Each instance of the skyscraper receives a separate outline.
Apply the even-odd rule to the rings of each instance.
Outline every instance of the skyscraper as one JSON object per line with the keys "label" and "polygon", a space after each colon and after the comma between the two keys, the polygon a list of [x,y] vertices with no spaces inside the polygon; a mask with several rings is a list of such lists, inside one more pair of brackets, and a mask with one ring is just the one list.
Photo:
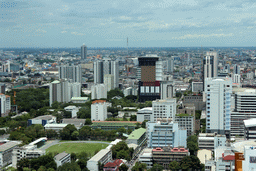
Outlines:
{"label": "skyscraper", "polygon": [[169,59],[168,57],[167,64],[167,72],[172,73],[174,69],[174,57],[170,57]]}
{"label": "skyscraper", "polygon": [[82,81],[82,75],[81,66],[79,65],[62,65],[58,67],[59,73],[59,79],[67,79],[72,82],[77,82],[81,83]]}
{"label": "skyscraper", "polygon": [[103,82],[103,62],[101,61],[95,61],[94,64],[94,83],[97,84],[102,84]]}
{"label": "skyscraper", "polygon": [[114,79],[114,88],[118,88],[119,86],[119,62],[117,61],[112,60],[109,58],[105,58],[107,59],[104,59],[103,65],[103,69],[104,75],[109,74],[113,75]]}
{"label": "skyscraper", "polygon": [[230,131],[230,123],[231,105],[232,83],[231,78],[225,77],[227,78],[206,78],[205,82],[206,88],[205,86],[206,100],[206,115],[207,113],[206,122],[206,132],[208,133],[212,133],[216,132],[219,134],[225,134],[229,135]]}
{"label": "skyscraper", "polygon": [[162,81],[162,61],[160,61],[158,56],[156,55],[146,55],[146,56],[138,58],[139,62],[139,66],[137,71],[139,82],[139,89],[138,93],[139,97],[139,102],[151,101],[153,100],[160,99],[160,81]]}
{"label": "skyscraper", "polygon": [[86,47],[84,43],[81,47],[81,59],[83,60],[87,58],[87,45]]}
{"label": "skyscraper", "polygon": [[205,54],[203,61],[203,83],[207,77],[208,78],[217,77],[218,75],[218,55],[216,51],[207,51]]}
{"label": "skyscraper", "polygon": [[240,76],[240,66],[236,64],[235,64],[233,68],[233,73],[235,74],[239,74]]}

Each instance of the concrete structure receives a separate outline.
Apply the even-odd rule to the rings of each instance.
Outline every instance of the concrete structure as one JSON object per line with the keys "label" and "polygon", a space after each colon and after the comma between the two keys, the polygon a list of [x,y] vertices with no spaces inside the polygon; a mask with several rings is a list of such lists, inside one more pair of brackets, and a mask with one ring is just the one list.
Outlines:
{"label": "concrete structure", "polygon": [[243,120],[252,119],[252,118],[256,118],[256,90],[254,89],[248,89],[242,88],[244,89],[238,89],[240,90],[239,92],[235,92],[234,97],[235,97],[234,102],[235,108],[234,106],[234,111],[231,112],[231,136],[236,136],[236,135],[240,136],[244,136],[244,129],[245,129]]}
{"label": "concrete structure", "polygon": [[212,133],[216,132],[219,134],[224,134],[229,135],[230,133],[230,126],[231,116],[230,118],[231,110],[231,100],[232,86],[232,82],[230,78],[206,78],[205,83],[206,105],[206,132],[208,133]]}
{"label": "concrete structure", "polygon": [[172,98],[173,99],[158,100],[152,101],[152,107],[153,117],[154,121],[157,121],[157,119],[170,119],[175,120],[176,108],[176,99]]}
{"label": "concrete structure", "polygon": [[126,141],[127,141],[127,144],[136,144],[140,146],[142,146],[146,141],[146,129],[142,128],[141,128],[134,130],[128,137]]}
{"label": "concrete structure", "polygon": [[77,82],[81,83],[82,81],[82,75],[81,66],[79,65],[62,65],[58,67],[59,73],[59,79],[66,79],[71,82]]}
{"label": "concrete structure", "polygon": [[139,91],[138,89],[139,102],[151,101],[156,99],[160,99],[160,81],[162,81],[162,61],[160,61],[158,56],[156,55],[146,55],[148,56],[140,57],[138,58],[139,62],[139,66],[137,70],[137,73],[139,81]]}
{"label": "concrete structure", "polygon": [[103,62],[101,61],[95,61],[94,64],[94,83],[97,84],[102,84],[103,82],[104,77],[103,76]]}
{"label": "concrete structure", "polygon": [[103,64],[103,69],[104,77],[109,74],[113,76],[113,83],[114,81],[113,87],[115,88],[119,88],[119,62],[117,61],[112,60],[109,58],[105,58]]}
{"label": "concrete structure", "polygon": [[86,119],[75,119],[71,118],[73,119],[62,119],[62,123],[65,124],[71,124],[75,126],[78,130],[82,128],[84,126]]}
{"label": "concrete structure", "polygon": [[153,165],[153,159],[152,150],[154,149],[149,148],[145,148],[141,154],[139,155],[139,159],[138,161],[142,163],[145,163],[147,165],[147,169],[150,169]]}
{"label": "concrete structure", "polygon": [[55,161],[57,165],[57,169],[60,165],[61,166],[66,163],[71,163],[71,155],[69,153],[63,152],[58,154],[54,157],[54,161]]}
{"label": "concrete structure", "polygon": [[91,125],[92,129],[96,129],[109,130],[117,130],[119,128],[124,128],[128,130],[128,129],[135,130],[137,121],[91,121],[94,123]]}
{"label": "concrete structure", "polygon": [[66,80],[57,81],[57,80],[50,83],[49,88],[50,86],[49,95],[50,107],[55,101],[65,103],[70,102],[71,98],[74,96],[78,97],[81,96],[81,87],[80,83],[70,83]]}
{"label": "concrete structure", "polygon": [[11,97],[8,95],[7,95],[0,93],[0,104],[1,108],[0,113],[1,111],[1,117],[9,116],[8,115],[11,109]]}
{"label": "concrete structure", "polygon": [[12,163],[12,153],[15,148],[19,146],[18,145],[22,143],[23,142],[15,141],[6,141],[8,142],[4,142],[1,146],[0,144],[0,168],[4,168],[3,167],[8,165]]}
{"label": "concrete structure", "polygon": [[0,93],[5,94],[5,91],[6,87],[4,83],[0,83]]}
{"label": "concrete structure", "polygon": [[147,121],[153,122],[154,120],[153,112],[152,107],[145,107],[147,108],[143,108],[139,110],[138,109],[137,116],[137,121],[139,122],[143,122],[145,120],[149,120]]}
{"label": "concrete structure", "polygon": [[69,124],[47,124],[45,125],[44,126],[45,130],[54,130],[58,132],[68,125]]}
{"label": "concrete structure", "polygon": [[226,146],[226,136],[222,135],[218,135],[214,133],[208,134],[210,133],[200,133],[198,139],[198,145],[199,149],[202,149],[213,150],[218,147],[222,146]]}
{"label": "concrete structure", "polygon": [[174,161],[181,162],[181,160],[185,157],[190,155],[188,149],[182,148],[172,148],[165,146],[167,147],[159,148],[159,147],[152,150],[153,158],[153,163],[155,164],[159,164],[163,166],[165,170],[166,169],[169,169],[170,162]]}
{"label": "concrete structure", "polygon": [[165,99],[174,98],[176,97],[176,92],[174,82],[170,81],[161,81],[160,85],[161,87],[160,86],[161,94],[161,99]]}
{"label": "concrete structure", "polygon": [[183,103],[184,105],[189,104],[194,104],[195,108],[195,110],[201,110],[205,109],[206,104],[207,103],[203,102],[203,98],[202,94],[198,94],[196,95],[192,95],[184,96],[183,101]]}
{"label": "concrete structure", "polygon": [[86,47],[84,43],[81,47],[81,60],[85,60],[87,57],[87,45]]}
{"label": "concrete structure", "polygon": [[72,103],[84,103],[90,100],[89,99],[88,97],[72,97],[71,100]]}
{"label": "concrete structure", "polygon": [[233,73],[236,74],[240,75],[240,66],[236,64],[233,66]]}
{"label": "concrete structure", "polygon": [[186,129],[187,131],[187,136],[189,136],[194,135],[195,131],[195,117],[193,115],[185,114],[179,114],[175,116],[175,122],[177,122],[180,129]]}
{"label": "concrete structure", "polygon": [[248,171],[255,170],[256,166],[256,146],[246,146],[244,149],[244,161],[242,161],[242,167],[243,171]]}
{"label": "concrete structure", "polygon": [[241,85],[241,75],[237,74],[233,74],[232,76],[232,80],[233,84],[237,85],[237,87],[240,87]]}
{"label": "concrete structure", "polygon": [[251,119],[242,121],[244,122],[244,137],[246,140],[255,139],[256,139],[256,118]]}
{"label": "concrete structure", "polygon": [[114,76],[110,74],[105,74],[104,77],[104,84],[106,87],[108,92],[109,91],[111,90],[114,89]]}
{"label": "concrete structure", "polygon": [[[203,83],[207,77],[208,78],[217,77],[218,75],[218,53],[215,51],[207,51],[204,56],[203,63]],[[205,88],[205,83],[204,85],[204,90]]]}
{"label": "concrete structure", "polygon": [[42,126],[46,126],[44,125],[49,124],[56,123],[56,117],[51,115],[42,115],[44,116],[39,116],[35,118],[31,119],[28,120],[28,126],[35,124],[41,124]]}
{"label": "concrete structure", "polygon": [[112,160],[112,151],[109,149],[103,149],[101,150],[89,160],[87,162],[87,168],[91,171],[98,171],[98,164],[100,161],[100,163],[105,165],[106,164]]}
{"label": "concrete structure", "polygon": [[106,100],[107,96],[107,89],[106,85],[102,84],[96,84],[92,86],[91,89],[91,99],[98,99],[105,98]]}
{"label": "concrete structure", "polygon": [[168,57],[167,64],[167,72],[172,73],[173,73],[174,69],[174,57],[170,57],[169,59]]}
{"label": "concrete structure", "polygon": [[148,146],[148,147],[152,148],[168,146],[174,147],[178,147],[182,146],[185,148],[186,148],[187,130],[178,128],[178,123],[176,122],[163,122],[157,121],[159,122],[148,122],[146,123],[147,127],[147,134],[148,142],[147,140]]}
{"label": "concrete structure", "polygon": [[202,164],[205,164],[208,159],[209,161],[212,157],[212,151],[211,150],[201,149],[197,151],[197,156]]}
{"label": "concrete structure", "polygon": [[107,105],[105,100],[96,100],[92,102],[91,107],[91,120],[94,121],[103,121],[107,119]]}
{"label": "concrete structure", "polygon": [[37,146],[35,145],[28,145],[21,147],[15,147],[17,148],[13,149],[12,156],[12,167],[17,168],[17,165],[18,161],[24,158],[29,159],[37,158],[43,155],[45,155],[45,150],[43,150],[37,149]]}
{"label": "concrete structure", "polygon": [[120,166],[125,163],[121,160],[120,159],[116,159],[116,160],[112,162],[108,162],[108,163],[104,165],[103,170],[104,171],[118,171]]}
{"label": "concrete structure", "polygon": [[77,117],[77,113],[79,110],[79,108],[75,106],[70,106],[72,105],[66,107],[63,109],[69,112],[71,112],[71,116],[72,118],[76,118]]}
{"label": "concrete structure", "polygon": [[192,92],[197,92],[195,93],[202,92],[203,92],[204,87],[203,82],[192,82]]}
{"label": "concrete structure", "polygon": [[125,97],[131,95],[137,96],[138,90],[138,88],[130,87],[129,87],[125,89],[124,90],[123,92]]}

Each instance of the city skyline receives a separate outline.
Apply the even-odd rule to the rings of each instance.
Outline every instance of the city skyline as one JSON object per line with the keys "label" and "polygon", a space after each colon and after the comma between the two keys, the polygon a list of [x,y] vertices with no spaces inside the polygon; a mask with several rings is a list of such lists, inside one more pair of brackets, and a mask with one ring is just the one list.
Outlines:
{"label": "city skyline", "polygon": [[188,0],[178,2],[174,1],[123,1],[121,0],[108,2],[104,1],[57,0],[53,2],[36,0],[32,1],[24,1],[4,0],[0,4],[2,10],[1,19],[0,30],[2,34],[0,44],[0,48],[17,47],[79,47],[84,43],[89,47],[127,47],[127,38],[129,38],[129,47],[200,47],[201,45],[205,47],[215,46],[222,47],[229,47],[252,46],[256,43],[254,38],[255,32],[255,12],[256,3],[249,1],[212,1],[208,0],[203,2]]}

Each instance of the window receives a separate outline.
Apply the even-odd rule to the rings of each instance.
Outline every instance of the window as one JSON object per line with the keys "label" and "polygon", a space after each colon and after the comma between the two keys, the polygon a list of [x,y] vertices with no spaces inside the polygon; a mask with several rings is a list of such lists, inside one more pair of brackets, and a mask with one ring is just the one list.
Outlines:
{"label": "window", "polygon": [[210,85],[207,85],[207,87],[210,87]]}

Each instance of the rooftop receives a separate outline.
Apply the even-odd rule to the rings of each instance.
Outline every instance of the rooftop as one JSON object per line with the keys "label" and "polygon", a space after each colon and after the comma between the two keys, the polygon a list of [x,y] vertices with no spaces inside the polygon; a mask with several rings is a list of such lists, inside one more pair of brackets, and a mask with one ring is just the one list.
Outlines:
{"label": "rooftop", "polygon": [[74,100],[89,100],[89,98],[87,97],[73,97],[72,96],[71,101]]}
{"label": "rooftop", "polygon": [[37,120],[41,120],[39,119],[44,120],[49,120],[53,118],[54,117],[56,116],[48,115],[42,115],[44,116],[39,116],[35,118],[32,119]]}
{"label": "rooftop", "polygon": [[98,126],[96,125],[103,126],[133,126],[138,122],[136,121],[92,121],[93,125],[92,123],[92,126]]}
{"label": "rooftop", "polygon": [[71,155],[65,152],[63,152],[58,154],[54,157],[56,159],[54,160],[60,161],[60,160],[68,155]]}
{"label": "rooftop", "polygon": [[22,143],[18,141],[9,141],[1,145],[0,146],[0,152],[3,152],[18,145]]}
{"label": "rooftop", "polygon": [[254,119],[243,120],[245,127],[248,127],[246,128],[251,127],[252,127],[256,126],[256,118],[252,118]]}
{"label": "rooftop", "polygon": [[65,124],[63,123],[61,124],[47,124],[43,127],[48,128],[55,127],[59,128],[63,128],[69,124]]}
{"label": "rooftop", "polygon": [[90,159],[89,161],[96,161],[97,162],[102,158],[108,153],[109,153],[110,149],[103,149],[101,150]]}
{"label": "rooftop", "polygon": [[146,129],[142,128],[141,128],[134,130],[128,137],[128,139],[139,139],[144,133],[145,135]]}

